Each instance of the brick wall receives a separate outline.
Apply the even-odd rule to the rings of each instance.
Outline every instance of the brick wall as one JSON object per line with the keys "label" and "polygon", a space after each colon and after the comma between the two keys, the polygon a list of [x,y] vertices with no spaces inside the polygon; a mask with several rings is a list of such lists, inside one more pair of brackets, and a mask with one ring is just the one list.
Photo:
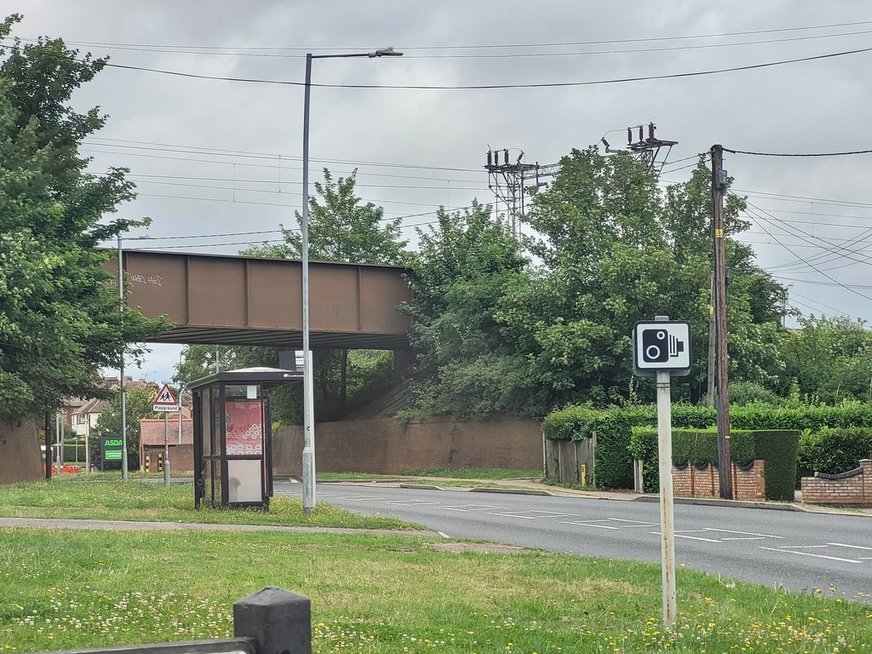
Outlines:
{"label": "brick wall", "polygon": [[[179,444],[169,443],[170,472],[193,471],[193,444]],[[141,461],[141,470],[146,471],[146,456],[149,456],[149,467],[147,471],[150,473],[157,473],[159,457],[163,456],[164,450],[163,444],[158,445],[146,445],[142,448],[143,454]]]}
{"label": "brick wall", "polygon": [[[701,469],[689,464],[682,468],[673,467],[673,492],[676,497],[719,497],[719,470],[710,464]],[[738,500],[753,501],[761,501],[765,499],[765,479],[764,475],[765,465],[763,460],[755,460],[748,469],[743,469],[733,464],[732,469],[732,481],[734,498]]]}
{"label": "brick wall", "polygon": [[852,476],[840,479],[828,479],[818,476],[801,478],[801,485],[803,502],[812,504],[837,505],[872,506],[872,460],[865,459],[860,461],[859,472]]}
{"label": "brick wall", "polygon": [[[410,470],[426,468],[497,468],[542,469],[543,451],[541,420],[512,418],[465,422],[457,421],[411,422],[404,425],[391,417],[315,424],[315,441],[317,470],[322,471],[397,474]],[[302,432],[299,427],[280,427],[273,436],[273,470],[278,475],[301,475]]]}

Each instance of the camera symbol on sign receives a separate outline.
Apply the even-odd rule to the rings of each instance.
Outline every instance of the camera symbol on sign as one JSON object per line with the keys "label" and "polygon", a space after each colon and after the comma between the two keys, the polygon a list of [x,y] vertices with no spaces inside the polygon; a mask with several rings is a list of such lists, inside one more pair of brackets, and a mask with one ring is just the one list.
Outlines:
{"label": "camera symbol on sign", "polygon": [[665,329],[659,328],[651,328],[642,330],[642,361],[645,363],[664,363],[684,352],[685,348],[685,342],[670,334]]}

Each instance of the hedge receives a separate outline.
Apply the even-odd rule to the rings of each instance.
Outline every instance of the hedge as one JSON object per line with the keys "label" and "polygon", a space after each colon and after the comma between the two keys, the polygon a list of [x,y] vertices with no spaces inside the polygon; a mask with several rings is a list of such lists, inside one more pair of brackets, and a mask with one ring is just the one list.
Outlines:
{"label": "hedge", "polygon": [[[731,458],[735,464],[744,465],[756,459],[763,459],[765,463],[766,498],[776,500],[792,500],[794,496],[797,454],[800,432],[796,430],[731,430]],[[673,463],[678,466],[688,464],[699,466],[710,464],[718,466],[717,431],[712,429],[701,430],[691,429],[673,429]],[[632,458],[643,461],[643,472],[646,492],[656,492],[658,488],[658,439],[656,430],[648,428],[635,428],[632,433],[629,448]]]}
{"label": "hedge", "polygon": [[[631,484],[631,465],[621,448],[622,443],[629,443],[629,433],[624,430],[628,427],[656,427],[656,407],[652,405],[642,405],[604,410],[599,410],[584,406],[571,406],[547,415],[543,423],[544,436],[550,440],[583,440],[597,430],[600,446],[597,451],[598,481],[602,487],[620,487]],[[824,429],[872,428],[872,404],[851,400],[835,406],[815,405],[800,405],[780,407],[760,403],[731,407],[731,431],[748,430],[809,430],[815,434]],[[672,406],[673,429],[704,429],[716,426],[716,414],[714,408],[677,403]],[[805,460],[817,466],[828,466],[826,458],[818,465],[816,455],[810,454]],[[828,438],[856,439],[857,436],[833,437]]]}
{"label": "hedge", "polygon": [[797,482],[800,476],[811,476],[814,472],[837,473],[845,472],[858,467],[860,459],[872,458],[872,429],[861,427],[855,428],[827,428],[814,432],[804,432],[800,440],[797,471]]}

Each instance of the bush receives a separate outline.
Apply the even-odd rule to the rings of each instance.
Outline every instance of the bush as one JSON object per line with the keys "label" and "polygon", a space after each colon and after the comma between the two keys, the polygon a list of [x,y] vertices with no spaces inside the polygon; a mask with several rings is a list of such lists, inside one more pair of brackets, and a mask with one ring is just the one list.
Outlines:
{"label": "bush", "polygon": [[782,406],[786,400],[770,390],[759,384],[752,382],[734,382],[729,384],[729,398],[731,406],[744,406],[750,404],[767,404],[773,406]]}
{"label": "bush", "polygon": [[804,432],[800,441],[798,457],[798,476],[811,476],[814,472],[839,473],[858,468],[860,459],[872,458],[872,429],[860,427],[858,428],[827,428],[814,432]]}
{"label": "bush", "polygon": [[[731,458],[735,464],[745,465],[757,458],[765,461],[766,498],[776,500],[793,500],[799,432],[794,430],[769,431],[731,430]],[[718,466],[717,430],[696,430],[674,429],[672,433],[673,447],[673,464],[681,466],[687,464],[699,466],[710,464]],[[658,488],[658,439],[656,430],[645,428],[635,428],[632,433],[629,449],[632,457],[642,461],[646,492],[656,492]]]}

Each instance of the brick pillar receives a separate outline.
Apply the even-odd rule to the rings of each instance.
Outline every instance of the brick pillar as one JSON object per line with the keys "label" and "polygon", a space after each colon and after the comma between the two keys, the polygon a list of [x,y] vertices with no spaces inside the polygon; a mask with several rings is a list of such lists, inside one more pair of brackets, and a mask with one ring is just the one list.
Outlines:
{"label": "brick pillar", "polygon": [[872,504],[872,459],[863,459],[859,462],[862,469],[862,490],[864,503]]}

